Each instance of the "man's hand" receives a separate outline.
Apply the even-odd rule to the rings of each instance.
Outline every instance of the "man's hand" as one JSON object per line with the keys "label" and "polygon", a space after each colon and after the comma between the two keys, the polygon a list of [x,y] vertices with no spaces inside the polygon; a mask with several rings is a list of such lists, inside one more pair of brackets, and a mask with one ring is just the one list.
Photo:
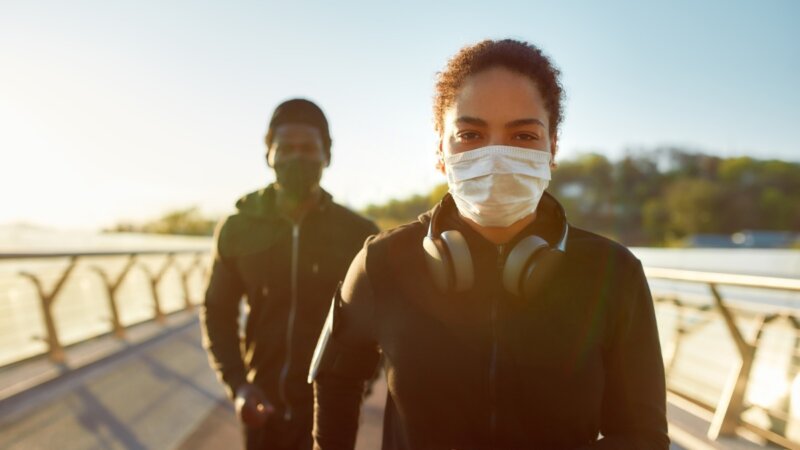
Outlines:
{"label": "man's hand", "polygon": [[268,401],[260,388],[253,384],[246,383],[236,389],[235,406],[237,415],[243,424],[252,427],[258,427],[263,426],[269,417],[274,413],[275,409]]}

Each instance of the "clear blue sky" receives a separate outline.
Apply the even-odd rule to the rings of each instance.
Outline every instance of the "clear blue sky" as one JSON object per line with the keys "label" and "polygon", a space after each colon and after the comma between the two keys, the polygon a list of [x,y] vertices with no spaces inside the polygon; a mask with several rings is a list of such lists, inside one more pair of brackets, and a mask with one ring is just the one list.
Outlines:
{"label": "clear blue sky", "polygon": [[268,183],[273,177],[264,164],[263,136],[271,110],[282,100],[300,95],[318,102],[328,114],[334,140],[332,165],[322,183],[340,201],[355,207],[424,191],[444,179],[433,169],[436,138],[431,125],[431,99],[435,73],[458,48],[485,38],[515,37],[539,44],[561,68],[568,96],[560,159],[595,150],[616,158],[627,149],[680,145],[717,154],[800,160],[796,134],[800,120],[800,1],[769,1],[587,2],[374,2],[208,2],[4,1],[0,11],[0,223],[24,221],[60,227],[97,228],[125,219],[144,220],[173,208],[198,205],[209,214],[225,213],[239,195]]}

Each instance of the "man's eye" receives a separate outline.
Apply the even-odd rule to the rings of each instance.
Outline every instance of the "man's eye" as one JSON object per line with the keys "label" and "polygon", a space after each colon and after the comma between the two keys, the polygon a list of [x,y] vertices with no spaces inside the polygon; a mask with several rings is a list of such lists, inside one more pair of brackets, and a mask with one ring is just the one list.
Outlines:
{"label": "man's eye", "polygon": [[539,139],[537,135],[532,133],[522,133],[515,135],[516,139],[521,140],[530,141],[537,140]]}

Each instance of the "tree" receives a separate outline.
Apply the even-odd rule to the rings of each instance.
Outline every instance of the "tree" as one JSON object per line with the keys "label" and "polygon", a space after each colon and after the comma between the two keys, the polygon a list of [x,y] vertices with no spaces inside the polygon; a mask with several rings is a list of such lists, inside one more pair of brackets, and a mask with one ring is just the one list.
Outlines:
{"label": "tree", "polygon": [[664,200],[667,219],[666,237],[671,239],[684,237],[692,234],[705,233],[732,232],[720,218],[718,211],[721,209],[724,191],[716,184],[708,180],[695,178],[693,179],[683,179],[673,182],[666,191]]}

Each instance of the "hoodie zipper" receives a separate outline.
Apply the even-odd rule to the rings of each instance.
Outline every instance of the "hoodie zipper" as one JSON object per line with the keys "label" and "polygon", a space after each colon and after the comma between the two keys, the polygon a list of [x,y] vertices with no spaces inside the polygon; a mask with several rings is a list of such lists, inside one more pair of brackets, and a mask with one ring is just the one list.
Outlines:
{"label": "hoodie zipper", "polygon": [[[492,297],[491,308],[492,347],[491,352],[489,373],[490,389],[490,437],[493,449],[496,443],[497,427],[497,374],[498,342],[497,332],[498,298],[498,293],[497,289]],[[504,245],[500,244],[498,248],[497,262],[498,276],[502,277]]]}
{"label": "hoodie zipper", "polygon": [[298,279],[299,239],[299,231],[300,227],[299,223],[293,223],[292,234],[291,282],[291,300],[288,318],[286,336],[286,356],[280,373],[279,382],[279,396],[285,407],[283,419],[289,421],[292,417],[292,407],[289,401],[286,386],[291,363],[293,334],[296,315],[298,295],[297,296]]}

